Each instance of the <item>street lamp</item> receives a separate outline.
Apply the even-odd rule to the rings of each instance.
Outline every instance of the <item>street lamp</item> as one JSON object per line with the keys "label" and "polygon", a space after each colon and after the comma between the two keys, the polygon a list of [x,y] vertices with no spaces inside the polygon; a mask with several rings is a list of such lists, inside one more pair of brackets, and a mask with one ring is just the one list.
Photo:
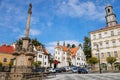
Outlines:
{"label": "street lamp", "polygon": [[99,69],[100,75],[102,73],[101,70],[100,61],[100,57],[99,48],[98,43],[97,45],[98,57]]}

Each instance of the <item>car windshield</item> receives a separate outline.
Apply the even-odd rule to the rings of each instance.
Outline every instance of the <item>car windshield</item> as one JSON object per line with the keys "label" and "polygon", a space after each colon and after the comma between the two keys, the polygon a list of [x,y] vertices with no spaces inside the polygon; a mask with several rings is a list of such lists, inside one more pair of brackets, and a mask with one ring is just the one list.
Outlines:
{"label": "car windshield", "polygon": [[76,70],[78,68],[74,67],[73,70]]}

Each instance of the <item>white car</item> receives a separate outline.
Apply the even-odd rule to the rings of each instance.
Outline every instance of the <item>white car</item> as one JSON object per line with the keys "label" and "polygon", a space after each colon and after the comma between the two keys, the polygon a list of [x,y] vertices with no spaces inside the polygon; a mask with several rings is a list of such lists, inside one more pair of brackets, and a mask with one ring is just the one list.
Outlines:
{"label": "white car", "polygon": [[67,67],[63,67],[67,70],[65,71],[70,71],[72,69],[68,66],[65,66]]}
{"label": "white car", "polygon": [[57,71],[53,68],[49,68],[48,71],[49,72],[55,73]]}

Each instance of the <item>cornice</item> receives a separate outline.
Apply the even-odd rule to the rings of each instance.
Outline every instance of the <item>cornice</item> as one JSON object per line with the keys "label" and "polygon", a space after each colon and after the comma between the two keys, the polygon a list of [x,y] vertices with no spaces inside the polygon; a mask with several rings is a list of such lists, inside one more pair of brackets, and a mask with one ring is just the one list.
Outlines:
{"label": "cornice", "polygon": [[89,32],[91,34],[92,34],[100,32],[106,31],[114,29],[120,28],[120,24],[115,25],[117,26],[112,26],[110,27],[106,26],[105,28],[101,28],[101,29]]}

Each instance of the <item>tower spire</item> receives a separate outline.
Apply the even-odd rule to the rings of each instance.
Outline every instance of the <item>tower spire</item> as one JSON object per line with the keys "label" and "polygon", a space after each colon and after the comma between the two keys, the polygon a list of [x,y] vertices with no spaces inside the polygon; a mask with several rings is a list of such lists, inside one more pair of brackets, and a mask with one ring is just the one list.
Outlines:
{"label": "tower spire", "polygon": [[105,11],[106,9],[106,14],[105,19],[106,17],[106,23],[108,27],[115,26],[117,24],[116,17],[116,16],[113,11],[113,8],[110,4],[106,6]]}

